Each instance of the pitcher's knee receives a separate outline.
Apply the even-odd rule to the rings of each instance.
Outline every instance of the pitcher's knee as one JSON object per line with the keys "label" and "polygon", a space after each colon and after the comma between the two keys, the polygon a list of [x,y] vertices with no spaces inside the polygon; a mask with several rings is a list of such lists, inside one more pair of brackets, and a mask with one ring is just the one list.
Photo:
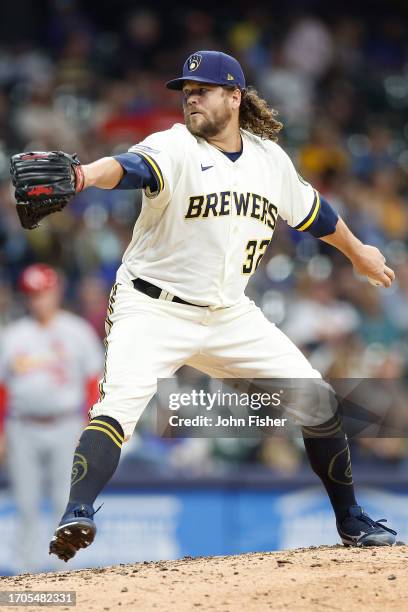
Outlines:
{"label": "pitcher's knee", "polygon": [[120,429],[120,433],[123,438],[123,442],[127,442],[132,435],[138,420],[131,420],[120,411],[113,408],[106,408],[101,405],[95,404],[88,413],[88,416],[91,421],[100,417],[107,417],[113,420],[112,426],[115,426],[115,422]]}

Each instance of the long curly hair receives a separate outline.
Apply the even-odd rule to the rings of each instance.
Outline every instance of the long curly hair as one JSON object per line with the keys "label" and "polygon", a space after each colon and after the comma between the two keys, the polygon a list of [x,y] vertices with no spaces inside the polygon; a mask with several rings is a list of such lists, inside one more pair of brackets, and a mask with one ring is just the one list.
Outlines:
{"label": "long curly hair", "polygon": [[250,87],[242,91],[242,95],[240,108],[239,121],[240,127],[262,138],[274,141],[278,141],[278,134],[284,125],[276,119],[277,111],[269,107],[266,101],[260,97],[254,88]]}

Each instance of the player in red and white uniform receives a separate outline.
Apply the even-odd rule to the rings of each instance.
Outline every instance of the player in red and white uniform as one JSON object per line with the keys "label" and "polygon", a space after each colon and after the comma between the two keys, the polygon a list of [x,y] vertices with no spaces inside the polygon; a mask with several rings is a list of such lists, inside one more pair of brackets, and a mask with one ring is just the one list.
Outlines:
{"label": "player in red and white uniform", "polygon": [[44,264],[33,264],[22,273],[20,288],[27,298],[28,315],[7,326],[1,335],[0,376],[3,393],[1,447],[5,446],[10,481],[18,511],[18,540],[21,550],[20,571],[34,571],[44,568],[45,562],[38,544],[38,515],[43,494],[43,480],[48,481],[54,516],[61,515],[69,488],[69,469],[74,448],[83,426],[86,407],[96,399],[98,379],[102,370],[103,354],[101,344],[94,331],[85,320],[60,308],[62,295],[60,279],[54,269]]}

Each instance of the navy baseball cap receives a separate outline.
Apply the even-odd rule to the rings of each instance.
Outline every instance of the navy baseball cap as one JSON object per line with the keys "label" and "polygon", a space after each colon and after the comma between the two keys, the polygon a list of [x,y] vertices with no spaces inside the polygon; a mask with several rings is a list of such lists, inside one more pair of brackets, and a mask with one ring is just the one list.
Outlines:
{"label": "navy baseball cap", "polygon": [[170,81],[166,83],[166,87],[173,90],[181,90],[183,86],[183,82],[187,80],[215,84],[225,86],[235,86],[241,89],[245,89],[245,78],[241,67],[238,61],[231,56],[221,52],[209,50],[203,50],[196,52],[189,56],[184,64],[182,77]]}

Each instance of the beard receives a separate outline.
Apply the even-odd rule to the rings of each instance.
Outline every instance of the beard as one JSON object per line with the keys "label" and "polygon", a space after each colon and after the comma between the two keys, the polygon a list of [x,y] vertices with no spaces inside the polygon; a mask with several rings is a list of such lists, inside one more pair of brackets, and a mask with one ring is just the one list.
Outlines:
{"label": "beard", "polygon": [[[190,133],[197,137],[203,138],[205,139],[216,136],[225,129],[231,119],[232,113],[230,109],[225,107],[219,111],[210,118],[201,114],[191,116],[188,112],[186,108],[184,108],[184,117],[186,126]],[[198,121],[194,117],[198,117]]]}

